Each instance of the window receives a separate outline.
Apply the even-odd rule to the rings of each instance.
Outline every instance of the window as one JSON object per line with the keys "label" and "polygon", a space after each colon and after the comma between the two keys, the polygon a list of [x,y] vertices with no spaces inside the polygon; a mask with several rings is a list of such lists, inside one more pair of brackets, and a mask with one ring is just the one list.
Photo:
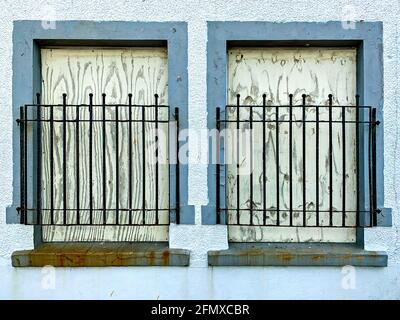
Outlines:
{"label": "window", "polygon": [[178,164],[176,151],[181,143],[177,137],[178,123],[181,130],[187,128],[187,27],[185,22],[125,22],[57,21],[56,29],[43,29],[40,21],[15,21],[13,32],[13,115],[18,121],[13,130],[14,179],[13,186],[13,205],[7,209],[7,222],[34,225],[34,249],[13,252],[12,265],[21,267],[50,265],[59,266],[129,266],[134,265],[187,266],[189,262],[189,250],[169,248],[169,226],[174,223],[190,224],[194,222],[194,207],[187,205],[187,164]]}
{"label": "window", "polygon": [[354,29],[344,29],[340,22],[315,23],[303,22],[278,23],[270,22],[229,22],[208,22],[207,60],[208,64],[207,83],[208,126],[210,130],[217,128],[219,135],[209,147],[208,185],[209,204],[201,209],[203,224],[227,224],[229,249],[208,252],[208,263],[213,266],[240,265],[322,265],[387,266],[387,254],[364,250],[364,227],[391,225],[391,210],[383,205],[383,153],[382,34],[382,23],[362,22]]}

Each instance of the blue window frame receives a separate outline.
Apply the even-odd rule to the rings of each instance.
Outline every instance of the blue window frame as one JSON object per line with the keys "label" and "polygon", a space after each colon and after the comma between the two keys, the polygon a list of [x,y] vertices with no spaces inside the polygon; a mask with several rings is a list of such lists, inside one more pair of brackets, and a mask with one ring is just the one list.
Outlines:
{"label": "blue window frame", "polygon": [[[378,216],[377,226],[391,226],[391,209],[384,207],[384,183],[383,170],[384,162],[383,153],[384,149],[383,128],[383,75],[382,42],[383,30],[381,22],[361,22],[356,24],[354,29],[343,28],[342,22],[329,22],[325,23],[307,22],[276,23],[270,22],[208,22],[207,67],[207,93],[208,129],[215,129],[216,119],[215,121],[216,108],[224,108],[227,100],[227,49],[229,43],[239,43],[264,44],[277,46],[284,45],[303,45],[308,44],[319,45],[340,46],[350,44],[358,47],[357,72],[357,90],[360,96],[360,104],[374,106],[377,110],[377,120],[381,123],[377,132],[377,205],[381,211]],[[216,165],[212,163],[212,147],[211,143],[209,147],[208,186],[208,192],[209,204],[202,208],[202,224],[217,224],[216,206],[217,202],[216,195]],[[367,178],[364,182],[360,180],[361,206],[365,205],[364,199],[368,199],[366,184]],[[364,246],[364,235],[363,228],[357,228],[357,245]],[[224,171],[222,167],[219,187],[224,190]],[[220,204],[224,205],[224,192],[221,191]],[[225,219],[223,214],[221,220],[223,224]]]}
{"label": "blue window frame", "polygon": [[[20,185],[19,168],[20,164],[19,143],[19,133],[18,128],[14,120],[19,118],[19,106],[34,102],[36,92],[40,92],[41,85],[40,64],[40,45],[92,45],[113,46],[130,45],[134,46],[155,45],[162,42],[167,44],[168,52],[168,77],[169,103],[172,108],[179,108],[180,121],[180,129],[188,128],[188,86],[187,63],[187,24],[183,22],[107,22],[85,21],[59,21],[55,22],[54,28],[45,28],[41,21],[15,21],[13,32],[13,126],[13,205],[7,208],[7,223],[19,223],[19,218],[16,209],[20,202]],[[188,164],[180,164],[180,180],[179,190],[175,192],[174,166],[171,166],[171,192],[170,197],[171,207],[174,207],[179,192],[180,208],[180,223],[187,224],[194,224],[194,208],[188,205]],[[36,190],[31,185],[28,190],[28,195],[34,197]],[[34,157],[28,160],[34,169],[37,161]],[[35,243],[40,243],[37,230],[35,232]],[[176,222],[176,216],[171,215],[171,222]]]}

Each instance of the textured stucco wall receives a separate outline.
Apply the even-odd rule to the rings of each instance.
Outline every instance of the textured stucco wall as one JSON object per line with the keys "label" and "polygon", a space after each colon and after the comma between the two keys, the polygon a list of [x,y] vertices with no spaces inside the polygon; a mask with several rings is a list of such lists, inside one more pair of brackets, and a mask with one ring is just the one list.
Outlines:
{"label": "textured stucco wall", "polygon": [[[5,298],[161,298],[400,298],[400,241],[398,232],[400,175],[398,96],[399,92],[399,1],[387,0],[364,1],[294,0],[234,0],[229,2],[220,0],[201,1],[143,0],[60,0],[56,1],[2,0],[0,6],[0,175],[0,299]],[[356,269],[355,289],[345,290],[342,285],[343,276],[341,268],[207,268],[206,254],[207,250],[227,248],[226,226],[201,226],[200,206],[207,204],[207,169],[205,165],[189,165],[189,204],[196,205],[196,226],[171,226],[171,247],[191,249],[191,268],[154,268],[56,269],[56,286],[54,290],[45,290],[41,285],[43,275],[41,269],[13,269],[10,265],[10,256],[13,250],[32,248],[32,227],[5,224],[5,208],[12,203],[12,159],[11,146],[13,118],[11,109],[12,51],[12,30],[13,20],[75,20],[174,21],[184,21],[188,22],[189,54],[189,125],[195,129],[206,129],[206,67],[207,21],[241,20],[246,21],[319,21],[342,20],[345,16],[359,20],[384,21],[384,101],[385,135],[385,206],[393,208],[393,227],[366,230],[366,249],[386,250],[389,255],[389,267],[381,269]],[[191,147],[193,159],[201,156],[195,150],[206,150],[205,141],[197,143],[193,140]]]}

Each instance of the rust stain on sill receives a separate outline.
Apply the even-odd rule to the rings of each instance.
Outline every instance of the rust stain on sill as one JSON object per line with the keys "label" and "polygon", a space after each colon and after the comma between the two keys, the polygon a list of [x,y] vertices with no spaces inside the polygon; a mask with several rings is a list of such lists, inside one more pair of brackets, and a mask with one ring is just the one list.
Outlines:
{"label": "rust stain on sill", "polygon": [[155,264],[155,253],[154,251],[150,251],[148,255],[148,263],[150,266],[154,266]]}
{"label": "rust stain on sill", "polygon": [[282,262],[286,263],[290,263],[290,261],[294,258],[293,254],[292,254],[288,252],[279,252],[278,254],[277,252],[277,256]]}
{"label": "rust stain on sill", "polygon": [[162,256],[162,261],[164,266],[168,266],[169,265],[170,257],[170,252],[168,250],[164,250],[166,251],[163,251]]}

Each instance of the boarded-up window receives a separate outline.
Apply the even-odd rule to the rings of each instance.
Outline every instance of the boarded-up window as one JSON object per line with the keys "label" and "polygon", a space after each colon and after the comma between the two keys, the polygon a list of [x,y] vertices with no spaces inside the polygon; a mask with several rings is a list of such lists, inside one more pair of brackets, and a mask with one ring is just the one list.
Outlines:
{"label": "boarded-up window", "polygon": [[[342,127],[334,124],[332,128],[332,187],[335,192],[332,205],[333,213],[333,227],[329,227],[329,157],[328,126],[327,122],[329,113],[328,95],[333,94],[333,106],[354,106],[356,102],[356,48],[311,48],[275,47],[249,48],[233,48],[228,51],[228,105],[235,105],[238,93],[240,94],[240,105],[259,106],[263,105],[263,94],[266,94],[266,120],[274,120],[276,115],[275,105],[285,106],[289,105],[289,94],[293,94],[293,105],[292,114],[293,120],[303,120],[302,95],[307,94],[306,101],[305,118],[310,121],[305,128],[306,154],[307,158],[305,169],[307,173],[303,177],[303,158],[302,154],[303,132],[303,124],[294,122],[292,129],[292,173],[290,177],[289,160],[289,108],[279,108],[279,129],[278,133],[279,153],[279,169],[276,168],[277,152],[276,124],[271,121],[266,125],[265,159],[263,159],[263,146],[262,107],[254,107],[252,117],[260,122],[255,122],[253,128],[254,149],[252,153],[254,166],[253,173],[253,199],[251,204],[250,195],[250,175],[240,175],[239,191],[237,187],[236,164],[226,164],[226,202],[230,241],[237,242],[356,242],[356,228],[340,228],[342,221],[342,192],[346,192],[345,215],[349,225],[355,225],[356,215],[356,185],[355,126],[346,125],[346,158],[345,162],[346,174],[345,189],[343,189],[343,173],[342,158],[343,150]],[[322,105],[327,107],[319,108],[319,171],[316,175],[316,108],[311,105]],[[226,146],[227,157],[235,158],[236,154],[235,136],[228,136]],[[264,188],[266,188],[265,196],[266,212],[254,210],[253,225],[249,225],[249,208],[262,209],[264,201]],[[265,213],[267,224],[275,224],[277,220],[277,199],[279,199],[279,211],[280,227],[262,226]],[[241,152],[239,162],[241,166],[249,165],[250,153]],[[355,121],[355,108],[345,108],[346,121]],[[304,178],[307,186],[305,190],[306,222],[309,227],[303,227],[303,203]],[[342,108],[332,108],[333,121],[342,119]],[[236,108],[227,108],[226,119],[235,120],[237,116]],[[240,120],[249,119],[250,108],[240,108]],[[289,202],[290,196],[289,181],[292,181],[292,213]],[[319,224],[324,228],[316,226],[316,209],[317,205],[319,210]],[[263,185],[263,161],[267,163],[265,170],[266,181]],[[237,225],[237,207],[244,209],[239,211],[239,221],[243,226]],[[315,201],[317,184],[319,189],[319,202]],[[239,143],[240,150],[244,150],[247,145]],[[227,128],[236,126],[235,122],[227,124]],[[288,226],[291,214],[293,226]]]}
{"label": "boarded-up window", "polygon": [[[159,166],[158,178],[159,192],[155,192],[155,161],[151,161],[155,155],[154,137],[149,134],[155,123],[146,123],[144,130],[140,122],[132,123],[132,135],[130,141],[127,121],[118,124],[118,149],[116,139],[116,122],[93,122],[92,147],[94,156],[92,161],[93,189],[92,203],[93,209],[93,226],[76,225],[77,214],[76,209],[78,186],[80,202],[80,224],[87,224],[89,220],[89,133],[89,108],[81,108],[79,112],[80,125],[78,137],[74,121],[66,124],[66,180],[68,188],[64,196],[63,191],[63,128],[61,122],[54,122],[54,158],[54,176],[50,177],[50,123],[42,123],[42,208],[50,208],[50,189],[54,190],[54,225],[42,227],[44,241],[168,241],[168,210],[159,211],[159,225],[155,226],[155,213],[149,210],[143,218],[141,209],[144,201],[147,209],[155,208],[156,196],[160,208],[169,208],[169,188],[168,161],[164,161]],[[93,105],[102,105],[102,93],[106,94],[106,104],[128,104],[128,93],[133,94],[132,103],[139,106],[132,108],[132,116],[135,121],[143,118],[141,105],[154,105],[154,93],[159,95],[159,104],[168,105],[167,78],[167,50],[163,48],[78,48],[49,48],[41,50],[42,100],[43,105],[61,104],[62,96],[66,92],[68,105],[89,104],[89,94],[93,93]],[[159,144],[164,145],[159,151],[159,158],[168,159],[168,123],[159,123],[159,130],[165,134],[159,136]],[[115,224],[115,209],[118,201],[119,208],[139,209],[135,211],[120,211],[119,225],[101,225],[106,214],[106,224]],[[129,175],[129,146],[132,150],[132,170],[133,190],[131,198],[128,191]],[[116,120],[116,107],[105,107],[105,120]],[[77,138],[79,142],[79,165],[80,181],[76,181],[76,163],[75,151]],[[128,108],[122,106],[117,113],[120,121],[128,120],[129,115]],[[116,155],[118,155],[119,183],[119,197],[116,197]],[[63,106],[54,108],[54,120],[62,119]],[[67,119],[76,119],[76,109],[72,107],[66,109]],[[93,119],[102,119],[103,108],[93,108]],[[145,110],[145,119],[154,119],[154,108],[149,108]],[[158,119],[168,119],[168,109],[160,109]],[[68,207],[66,223],[61,222],[64,206]],[[50,219],[49,212],[43,211],[43,220],[45,224]],[[102,182],[104,166],[106,171],[105,191]],[[44,109],[43,118],[49,119],[49,110]],[[103,125],[105,125],[106,139],[102,139]],[[127,225],[130,218],[137,226]],[[105,163],[102,159],[105,147]],[[143,162],[143,151],[147,160]],[[143,190],[143,179],[147,180]],[[110,210],[103,211],[104,205]]]}

